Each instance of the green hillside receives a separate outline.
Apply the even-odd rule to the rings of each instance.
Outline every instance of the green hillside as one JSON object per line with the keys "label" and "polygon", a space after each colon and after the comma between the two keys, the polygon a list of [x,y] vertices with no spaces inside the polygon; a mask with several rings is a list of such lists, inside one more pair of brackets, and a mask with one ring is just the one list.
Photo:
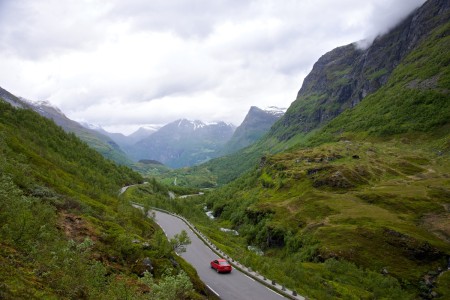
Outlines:
{"label": "green hillside", "polygon": [[448,124],[450,117],[450,107],[449,103],[450,97],[450,54],[448,50],[450,46],[450,24],[448,23],[434,31],[430,38],[423,43],[400,64],[394,71],[387,84],[376,93],[367,97],[362,103],[351,110],[346,111],[338,118],[327,124],[323,130],[310,139],[315,143],[334,140],[344,137],[346,134],[364,136],[385,136],[421,132],[437,134],[436,138],[439,138],[439,128]]}
{"label": "green hillside", "polygon": [[[135,209],[125,200],[118,197],[120,187],[143,181],[141,176],[125,167],[115,165],[90,148],[73,134],[68,134],[49,120],[28,109],[17,109],[0,99],[0,299],[160,299],[167,296],[162,293],[176,293],[187,299],[202,298],[205,291],[195,272],[175,255],[161,230],[139,210]],[[144,271],[149,269],[149,260],[153,267],[153,277],[147,275],[142,277]],[[162,292],[158,285],[171,287],[167,292]],[[155,189],[154,196],[161,197]]]}
{"label": "green hillside", "polygon": [[[376,38],[369,48],[360,50],[355,43],[339,47],[325,54],[315,63],[313,68],[305,79],[296,99],[291,105],[284,116],[274,124],[268,134],[255,144],[230,155],[214,159],[196,168],[196,170],[208,169],[216,178],[216,183],[221,185],[235,179],[253,167],[263,155],[279,153],[297,145],[307,145],[306,140],[318,130],[325,126],[338,116],[350,110],[369,110],[360,116],[361,125],[354,120],[340,119],[343,127],[352,126],[349,131],[359,131],[363,128],[379,134],[386,131],[382,126],[395,126],[389,134],[396,132],[403,132],[411,127],[411,123],[416,123],[416,128],[429,122],[427,114],[434,114],[426,104],[416,108],[413,102],[402,103],[403,96],[414,95],[418,92],[427,97],[431,91],[448,90],[448,80],[435,72],[434,68],[448,68],[448,42],[444,41],[448,36],[447,26],[450,14],[447,1],[433,0],[427,2],[385,35]],[[441,98],[441,105],[435,105],[435,112],[440,107],[449,108],[442,103],[448,96],[442,93],[435,96]],[[335,122],[328,126],[328,133],[340,134]],[[406,69],[398,70],[398,66],[403,63],[416,70],[418,74]],[[375,110],[384,105],[381,116],[371,112],[373,104]],[[408,88],[399,85],[394,89],[390,87],[400,79]],[[386,97],[386,101],[369,100],[376,93],[378,98]],[[409,78],[400,78],[400,72],[409,72]],[[401,118],[394,114],[398,107]],[[440,118],[445,117],[445,111],[440,111]],[[388,118],[390,124],[384,124],[384,118]],[[381,89],[387,94],[377,93]],[[391,76],[398,76],[393,81]],[[412,119],[420,115],[420,119]],[[421,50],[416,49],[421,45]]]}
{"label": "green hillside", "polygon": [[[408,299],[438,297],[448,299],[449,273],[437,277],[447,267],[450,250],[450,78],[450,26],[448,22],[436,29],[396,66],[387,82],[359,104],[336,117],[320,129],[297,135],[297,144],[289,150],[275,155],[265,154],[253,170],[226,186],[208,195],[205,201],[222,223],[239,231],[246,244],[260,247],[265,253],[264,258],[255,258],[250,261],[254,268],[312,297],[320,299],[356,298],[361,299]],[[380,290],[371,286],[361,278],[353,278],[352,272],[368,272],[362,276],[368,276]],[[330,269],[337,271],[335,275],[329,274]]]}
{"label": "green hillside", "polygon": [[[178,212],[187,216],[228,254],[268,277],[314,299],[449,299],[450,273],[447,269],[450,255],[450,124],[449,69],[449,22],[434,29],[392,71],[386,82],[354,107],[347,109],[328,122],[311,131],[297,130],[297,134],[287,139],[285,134],[295,127],[290,127],[285,131],[275,130],[254,146],[193,169],[178,170],[184,177],[192,179],[191,184],[201,182],[201,178],[224,183],[237,177],[234,181],[205,195],[171,202],[156,199],[149,202]],[[226,235],[218,230],[222,227],[238,230],[239,236]],[[204,203],[217,219],[209,220],[204,213]],[[258,255],[247,249],[248,245],[262,250],[263,255]],[[133,193],[142,198],[141,189]]]}
{"label": "green hillside", "polygon": [[106,158],[109,159],[118,164],[127,166],[131,166],[133,163],[114,141],[113,141],[108,137],[104,135],[93,130],[86,129],[79,125],[80,126],[73,126],[63,127],[66,131],[75,133],[79,138],[101,154]]}
{"label": "green hillside", "polygon": [[[337,48],[322,56],[305,79],[296,99],[286,113],[261,140],[251,146],[196,167],[171,170],[152,161],[143,161],[133,166],[148,176],[159,176],[161,183],[152,178],[146,184],[140,174],[107,160],[76,137],[30,110],[15,108],[0,100],[0,299],[204,299],[210,297],[193,269],[178,257],[158,226],[141,211],[132,207],[129,201],[166,208],[186,216],[219,247],[232,257],[271,279],[312,299],[450,299],[450,41],[450,3],[444,0],[429,0],[386,34],[377,38],[368,49],[360,49],[353,44]],[[117,195],[122,186],[137,184],[124,195]],[[169,190],[173,196],[188,195],[192,196],[168,200]],[[240,235],[234,235],[220,229],[235,229]],[[205,210],[213,211],[214,220],[206,216]]]}
{"label": "green hillside", "polygon": [[126,165],[130,166],[132,162],[113,140],[108,137],[107,136],[95,131],[84,127],[80,124],[68,118],[57,108],[46,102],[30,102],[24,101],[0,87],[0,97],[7,102],[16,107],[29,108],[33,110],[42,116],[52,120],[58,125],[62,127],[66,132],[73,133],[94,149],[101,153],[104,157],[122,165]]}

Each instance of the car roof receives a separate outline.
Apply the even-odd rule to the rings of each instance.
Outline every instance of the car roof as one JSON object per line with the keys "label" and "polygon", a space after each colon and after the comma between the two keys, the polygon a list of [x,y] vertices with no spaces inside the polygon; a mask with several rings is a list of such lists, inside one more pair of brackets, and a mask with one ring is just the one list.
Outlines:
{"label": "car roof", "polygon": [[222,262],[227,262],[227,260],[225,259],[217,259],[217,261]]}

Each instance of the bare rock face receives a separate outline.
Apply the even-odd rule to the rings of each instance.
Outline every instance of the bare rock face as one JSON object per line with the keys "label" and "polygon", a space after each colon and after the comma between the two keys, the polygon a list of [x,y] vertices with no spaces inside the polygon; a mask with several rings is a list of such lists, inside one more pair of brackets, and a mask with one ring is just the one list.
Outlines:
{"label": "bare rock face", "polygon": [[377,37],[368,48],[362,49],[355,44],[339,47],[323,55],[315,64],[311,72],[305,79],[296,99],[283,117],[275,125],[271,131],[271,135],[276,137],[281,141],[289,139],[299,132],[308,132],[329,121],[347,109],[354,107],[368,95],[376,91],[387,82],[392,72],[401,62],[432,30],[448,21],[450,2],[443,0],[431,0],[427,2],[385,35]]}

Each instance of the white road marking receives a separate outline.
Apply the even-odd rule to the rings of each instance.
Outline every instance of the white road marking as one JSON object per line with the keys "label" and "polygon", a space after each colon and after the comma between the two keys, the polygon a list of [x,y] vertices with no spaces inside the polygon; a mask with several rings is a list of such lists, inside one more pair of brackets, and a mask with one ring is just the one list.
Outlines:
{"label": "white road marking", "polygon": [[245,274],[243,275],[245,276],[250,279],[250,280],[255,281],[254,279],[249,276]]}
{"label": "white road marking", "polygon": [[[265,287],[269,290],[280,297],[284,299],[285,299],[285,296],[267,287]],[[218,293],[207,284],[205,283],[206,286],[218,297],[220,297],[219,293]],[[254,281],[257,281],[255,280],[249,276],[243,273],[241,273],[250,279]],[[191,230],[195,234],[194,230],[192,228],[188,227],[187,231]],[[210,245],[209,247],[207,244],[208,248],[213,247],[215,248],[214,245]],[[164,233],[167,237],[167,234],[163,228],[163,231]],[[156,219],[157,223],[159,223],[157,217]],[[162,230],[162,226],[160,224],[160,226]],[[165,214],[163,211],[162,214]],[[175,217],[177,216],[173,216],[171,217]],[[183,257],[182,255],[179,256]],[[236,264],[240,265],[239,263]],[[183,221],[182,219],[181,221]],[[205,243],[207,243],[206,241]]]}
{"label": "white road marking", "polygon": [[219,297],[221,296],[213,289],[208,285],[207,286],[208,288]]}
{"label": "white road marking", "polygon": [[286,298],[284,296],[273,290],[269,288],[266,288],[269,290],[274,293],[283,298]]}

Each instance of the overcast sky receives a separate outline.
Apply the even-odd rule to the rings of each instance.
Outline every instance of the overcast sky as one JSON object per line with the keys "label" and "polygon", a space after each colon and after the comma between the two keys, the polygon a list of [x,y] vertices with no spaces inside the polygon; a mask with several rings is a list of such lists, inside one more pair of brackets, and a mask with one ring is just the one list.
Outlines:
{"label": "overcast sky", "polygon": [[269,106],[288,107],[294,100],[304,78],[320,56],[336,47],[366,38],[370,39],[385,32],[425,1],[421,0],[257,0],[57,0],[0,0],[0,86],[18,96],[37,101],[45,100],[58,107],[71,119],[98,124],[111,131],[129,134],[143,124],[165,124],[180,118],[197,119],[210,122],[220,120],[239,125],[252,105],[263,108]]}

